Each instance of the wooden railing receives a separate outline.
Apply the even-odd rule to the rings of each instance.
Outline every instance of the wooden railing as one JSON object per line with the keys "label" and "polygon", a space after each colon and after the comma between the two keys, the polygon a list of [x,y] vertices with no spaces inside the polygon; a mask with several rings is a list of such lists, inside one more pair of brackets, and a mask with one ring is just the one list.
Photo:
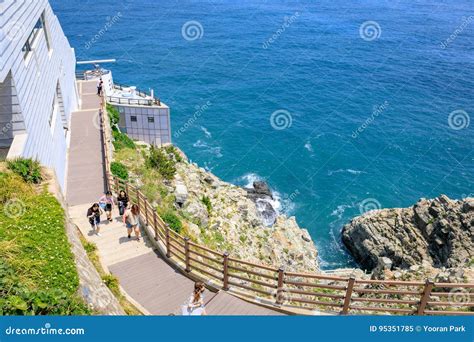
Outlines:
{"label": "wooden railing", "polygon": [[[127,192],[131,201],[139,206],[141,219],[154,233],[154,239],[163,246],[165,257],[172,263],[181,267],[185,273],[199,277],[214,286],[241,296],[256,303],[272,305],[288,312],[307,312],[318,311],[343,314],[374,314],[425,315],[474,315],[474,283],[442,283],[411,281],[371,280],[315,274],[288,272],[283,268],[261,265],[234,258],[226,252],[219,252],[198,244],[172,230],[162,219],[154,208],[138,188],[110,175],[110,170],[107,165],[106,174],[108,188],[116,192],[123,189]],[[107,145],[110,141],[106,131],[105,115],[101,115],[106,164],[110,161]]]}

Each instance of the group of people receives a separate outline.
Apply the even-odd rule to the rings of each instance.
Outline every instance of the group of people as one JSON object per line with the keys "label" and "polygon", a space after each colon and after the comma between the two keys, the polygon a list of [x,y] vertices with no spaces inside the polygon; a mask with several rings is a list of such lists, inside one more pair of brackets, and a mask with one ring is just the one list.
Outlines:
{"label": "group of people", "polygon": [[100,198],[98,202],[93,204],[87,211],[87,217],[93,231],[97,236],[101,236],[100,232],[101,226],[101,216],[105,212],[108,222],[113,222],[112,212],[117,202],[120,217],[127,229],[129,239],[131,239],[131,234],[134,233],[137,241],[140,241],[140,222],[139,218],[140,212],[138,205],[134,204],[130,205],[130,201],[127,193],[123,190],[121,190],[115,201],[112,192],[108,191]]}
{"label": "group of people", "polygon": [[[121,190],[115,200],[111,191],[108,191],[100,198],[98,202],[93,204],[87,211],[87,217],[93,231],[97,236],[101,236],[100,232],[101,226],[101,215],[106,214],[107,222],[113,222],[112,213],[117,203],[120,217],[127,229],[129,239],[131,239],[131,234],[135,233],[136,240],[140,242],[140,223],[139,219],[140,211],[138,205],[134,204],[130,205],[130,201],[126,192]],[[204,299],[205,285],[201,282],[196,282],[193,291],[186,304],[182,305],[182,315],[206,315]]]}

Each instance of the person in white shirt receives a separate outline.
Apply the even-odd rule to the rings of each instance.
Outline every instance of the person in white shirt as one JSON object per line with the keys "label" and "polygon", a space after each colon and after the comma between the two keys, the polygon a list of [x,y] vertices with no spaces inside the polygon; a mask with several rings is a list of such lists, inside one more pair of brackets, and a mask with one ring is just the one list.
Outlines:
{"label": "person in white shirt", "polygon": [[194,290],[189,299],[187,305],[183,306],[182,315],[207,315],[205,308],[204,299],[203,292],[204,294],[205,288],[204,283],[198,281],[195,284]]}

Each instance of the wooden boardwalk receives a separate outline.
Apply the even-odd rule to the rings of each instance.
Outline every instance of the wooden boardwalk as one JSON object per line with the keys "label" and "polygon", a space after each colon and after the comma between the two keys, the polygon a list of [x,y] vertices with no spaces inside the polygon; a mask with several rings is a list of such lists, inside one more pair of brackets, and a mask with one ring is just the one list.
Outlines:
{"label": "wooden boardwalk", "polygon": [[[104,192],[104,170],[102,145],[98,117],[100,105],[99,99],[95,94],[95,81],[80,81],[78,84],[82,101],[82,109],[72,114],[72,126],[67,187],[67,198],[70,218],[79,228],[86,239],[96,244],[99,257],[104,268],[116,276],[125,292],[145,310],[154,315],[179,315],[183,304],[187,301],[193,290],[194,282],[167,263],[160,254],[153,250],[152,243],[145,238],[138,242],[133,238],[128,240],[126,229],[115,207],[113,222],[101,221],[101,237],[93,233],[86,217],[87,210]],[[205,296],[207,314],[212,315],[280,315],[277,311],[270,310],[247,302],[221,291],[217,293],[206,291]]]}

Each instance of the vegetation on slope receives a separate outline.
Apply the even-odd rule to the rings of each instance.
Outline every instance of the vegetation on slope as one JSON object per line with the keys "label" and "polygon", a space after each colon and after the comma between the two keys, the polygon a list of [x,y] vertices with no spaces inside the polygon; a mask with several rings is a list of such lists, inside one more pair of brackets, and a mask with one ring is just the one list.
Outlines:
{"label": "vegetation on slope", "polygon": [[65,221],[65,215],[58,201],[44,189],[37,189],[12,172],[0,172],[0,315],[79,315],[92,313],[77,293],[79,281],[73,257],[64,227]]}

